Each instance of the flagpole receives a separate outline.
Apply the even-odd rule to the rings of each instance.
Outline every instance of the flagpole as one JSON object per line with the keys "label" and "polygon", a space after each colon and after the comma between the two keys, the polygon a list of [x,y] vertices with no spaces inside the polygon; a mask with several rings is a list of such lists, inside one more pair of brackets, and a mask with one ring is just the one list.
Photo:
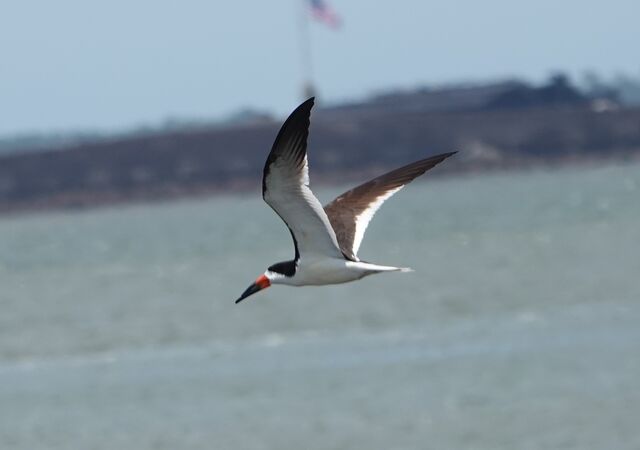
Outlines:
{"label": "flagpole", "polygon": [[300,40],[299,38],[301,69],[302,77],[303,81],[301,93],[304,100],[308,98],[317,95],[313,83],[312,56],[311,39],[309,21],[309,9],[308,0],[296,0],[298,3],[300,8],[299,21],[299,28]]}

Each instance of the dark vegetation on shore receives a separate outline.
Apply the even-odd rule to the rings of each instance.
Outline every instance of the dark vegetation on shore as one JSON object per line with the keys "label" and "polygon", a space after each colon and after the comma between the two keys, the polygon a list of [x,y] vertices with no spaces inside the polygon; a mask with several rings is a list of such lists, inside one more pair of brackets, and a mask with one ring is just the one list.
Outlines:
{"label": "dark vegetation on shore", "polygon": [[[555,77],[546,85],[537,88],[515,81],[485,85],[395,93],[378,96],[364,102],[323,107],[322,102],[314,112],[310,138],[312,179],[317,182],[338,182],[360,175],[368,175],[437,153],[460,149],[460,154],[438,170],[442,173],[602,159],[625,160],[640,156],[640,107],[625,107],[618,102],[614,93],[608,92],[596,98],[584,95],[561,77]],[[87,139],[45,150],[15,152],[0,157],[0,211],[62,207],[78,207],[122,201],[184,196],[197,193],[239,190],[259,190],[262,166],[282,119],[256,115],[234,123],[161,130],[109,139]]]}

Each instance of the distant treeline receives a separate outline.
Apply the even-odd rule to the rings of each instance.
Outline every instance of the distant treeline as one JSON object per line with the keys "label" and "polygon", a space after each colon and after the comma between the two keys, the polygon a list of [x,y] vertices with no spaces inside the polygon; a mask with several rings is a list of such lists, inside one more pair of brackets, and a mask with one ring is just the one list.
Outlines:
{"label": "distant treeline", "polygon": [[[593,71],[586,71],[578,84],[574,83],[562,72],[552,75],[546,84],[539,86],[517,79],[493,83],[466,83],[431,87],[425,86],[407,91],[395,89],[381,94],[376,94],[352,103],[334,105],[331,109],[373,109],[383,106],[386,110],[397,108],[436,112],[502,108],[507,107],[528,107],[546,105],[550,103],[571,103],[606,99],[622,107],[640,107],[640,78],[625,74],[619,74],[611,78],[606,78]],[[0,136],[0,155],[23,152],[35,152],[52,149],[63,149],[80,144],[135,137],[149,136],[164,132],[189,131],[268,121],[274,117],[268,112],[244,107],[221,120],[214,121],[201,118],[167,118],[163,122],[152,125],[142,125],[116,133],[109,133],[87,130],[73,132],[43,133],[26,133],[10,136]]]}
{"label": "distant treeline", "polygon": [[[313,114],[310,142],[313,181],[343,181],[345,177],[368,174],[440,152],[459,150],[461,154],[439,172],[599,158],[627,158],[640,154],[640,108],[623,107],[610,96],[588,97],[571,87],[565,79],[556,77],[541,87],[532,87],[515,81],[478,87],[464,86],[439,90],[423,90],[375,97],[366,102],[319,108]],[[247,189],[259,190],[262,166],[281,122],[261,115],[233,123],[149,132],[90,142],[85,141],[44,151],[20,152],[0,157],[0,210],[63,206],[81,206],[107,202],[184,195],[196,192]]]}

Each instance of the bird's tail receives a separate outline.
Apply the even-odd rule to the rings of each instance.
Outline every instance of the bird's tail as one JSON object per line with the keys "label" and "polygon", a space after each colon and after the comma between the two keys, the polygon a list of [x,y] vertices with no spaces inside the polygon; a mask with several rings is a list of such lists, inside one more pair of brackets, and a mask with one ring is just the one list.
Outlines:
{"label": "bird's tail", "polygon": [[385,266],[361,261],[356,263],[359,267],[372,272],[413,272],[414,270],[407,267],[403,267]]}

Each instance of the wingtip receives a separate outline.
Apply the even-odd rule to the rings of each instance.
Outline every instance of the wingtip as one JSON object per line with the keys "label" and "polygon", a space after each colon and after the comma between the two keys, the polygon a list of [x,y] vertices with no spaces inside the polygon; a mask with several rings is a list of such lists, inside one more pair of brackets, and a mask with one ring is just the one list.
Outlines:
{"label": "wingtip", "polygon": [[315,97],[311,97],[306,100],[297,106],[293,112],[291,113],[289,117],[295,116],[301,114],[310,114],[312,108],[313,108],[315,100]]}
{"label": "wingtip", "polygon": [[458,153],[457,149],[456,151],[453,151],[440,154],[435,156],[430,159],[434,159],[439,161],[436,164],[443,161],[448,158]]}

